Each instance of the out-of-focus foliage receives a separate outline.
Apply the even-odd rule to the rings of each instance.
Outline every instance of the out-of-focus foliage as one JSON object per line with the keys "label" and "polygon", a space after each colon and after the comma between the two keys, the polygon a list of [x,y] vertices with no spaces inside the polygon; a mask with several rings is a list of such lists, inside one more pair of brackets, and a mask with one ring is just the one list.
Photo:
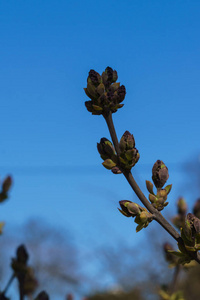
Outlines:
{"label": "out-of-focus foliage", "polygon": [[87,297],[88,300],[144,300],[144,298],[142,296],[140,291],[136,289],[134,289],[128,292],[118,291],[109,292],[105,293],[101,293],[91,296]]}

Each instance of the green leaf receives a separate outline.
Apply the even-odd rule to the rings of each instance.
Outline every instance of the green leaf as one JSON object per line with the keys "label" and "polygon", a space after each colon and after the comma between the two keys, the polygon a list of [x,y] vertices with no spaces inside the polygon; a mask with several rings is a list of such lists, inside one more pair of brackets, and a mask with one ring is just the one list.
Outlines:
{"label": "green leaf", "polygon": [[172,184],[168,185],[164,188],[166,190],[167,194],[169,194],[171,190],[172,186]]}
{"label": "green leaf", "polygon": [[104,167],[110,170],[114,167],[116,166],[116,162],[115,164],[111,159],[106,159],[102,164]]}

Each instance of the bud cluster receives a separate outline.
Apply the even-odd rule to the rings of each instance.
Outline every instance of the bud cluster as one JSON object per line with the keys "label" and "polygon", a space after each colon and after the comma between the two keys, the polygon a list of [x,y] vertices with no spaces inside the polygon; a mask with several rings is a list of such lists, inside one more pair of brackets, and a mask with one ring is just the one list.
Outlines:
{"label": "bud cluster", "polygon": [[146,181],[146,187],[150,194],[149,195],[149,199],[153,206],[159,211],[161,211],[164,207],[168,205],[168,202],[166,202],[168,194],[170,193],[172,186],[173,185],[168,185],[164,188],[162,190],[162,188],[166,182],[169,176],[168,172],[168,168],[166,166],[161,160],[157,160],[152,169],[152,179],[157,190],[156,194],[154,194],[153,190],[153,186],[152,182],[148,181]]}
{"label": "bud cluster", "polygon": [[129,133],[131,132],[126,131],[123,135],[120,141],[119,146],[120,150],[119,159],[118,157],[115,150],[113,145],[112,144],[108,139],[104,138],[100,139],[100,143],[97,143],[97,148],[100,155],[104,162],[102,163],[104,167],[110,170],[115,174],[119,174],[123,172],[120,170],[130,170],[138,161],[140,156],[138,151],[135,147],[135,141],[133,135]]}
{"label": "bud cluster", "polygon": [[183,243],[179,240],[178,245],[179,250],[177,251],[173,251],[169,250],[169,252],[175,255],[179,258],[178,261],[179,264],[186,264],[190,263],[193,259],[193,256],[190,254],[199,251],[200,249],[200,219],[191,213],[188,213],[185,219],[185,221],[182,228],[181,229],[181,236]]}
{"label": "bud cluster", "polygon": [[134,222],[139,225],[136,228],[136,232],[139,232],[142,228],[146,228],[148,225],[153,219],[153,215],[146,210],[146,208],[144,208],[139,205],[128,200],[121,200],[119,202],[121,209],[118,210],[125,216],[128,217],[135,217],[135,218]]}
{"label": "bud cluster", "polygon": [[181,228],[181,236],[184,242],[184,243],[186,250],[191,251],[196,251],[200,250],[200,219],[191,213],[188,213],[186,218],[185,221],[183,228]]}
{"label": "bud cluster", "polygon": [[20,245],[17,249],[16,253],[16,257],[12,259],[11,266],[17,279],[18,279],[19,285],[21,285],[23,289],[24,295],[31,295],[35,290],[38,284],[36,279],[35,278],[34,273],[32,268],[27,264],[29,256],[27,251],[24,245]]}
{"label": "bud cluster", "polygon": [[95,115],[101,115],[101,114],[105,115],[109,113],[109,112],[114,113],[124,105],[120,103],[124,100],[126,92],[125,86],[120,84],[116,82],[118,78],[117,72],[108,66],[101,75],[94,70],[90,70],[89,75],[87,79],[87,88],[84,89],[86,94],[91,100],[85,102],[86,107],[88,111]]}
{"label": "bud cluster", "polygon": [[119,144],[120,151],[119,162],[120,160],[120,165],[123,169],[128,170],[130,170],[138,161],[140,157],[138,150],[135,147],[135,140],[133,136],[129,131],[125,131],[125,132],[122,137]]}
{"label": "bud cluster", "polygon": [[178,211],[177,215],[172,218],[172,223],[179,229],[183,227],[184,225],[187,212],[187,204],[184,198],[180,197],[178,200],[177,205],[177,211]]}

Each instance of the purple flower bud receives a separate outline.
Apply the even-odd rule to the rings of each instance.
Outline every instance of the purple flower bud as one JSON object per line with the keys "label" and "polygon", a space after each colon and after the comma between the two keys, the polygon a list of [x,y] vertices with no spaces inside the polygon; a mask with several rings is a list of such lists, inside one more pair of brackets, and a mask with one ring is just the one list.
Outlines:
{"label": "purple flower bud", "polygon": [[99,73],[92,69],[89,71],[88,81],[90,79],[93,85],[98,86],[101,82],[101,77]]}
{"label": "purple flower bud", "polygon": [[169,178],[168,169],[165,164],[161,160],[157,160],[152,169],[152,179],[157,189],[158,188],[162,188],[168,179]]}

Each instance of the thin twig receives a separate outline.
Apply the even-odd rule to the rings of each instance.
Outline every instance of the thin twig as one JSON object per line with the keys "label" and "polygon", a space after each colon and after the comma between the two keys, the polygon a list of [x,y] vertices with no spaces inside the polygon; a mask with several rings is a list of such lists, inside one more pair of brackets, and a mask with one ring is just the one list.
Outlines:
{"label": "thin twig", "polygon": [[3,294],[5,295],[7,291],[15,277],[15,274],[13,273],[8,282],[2,293]]}

